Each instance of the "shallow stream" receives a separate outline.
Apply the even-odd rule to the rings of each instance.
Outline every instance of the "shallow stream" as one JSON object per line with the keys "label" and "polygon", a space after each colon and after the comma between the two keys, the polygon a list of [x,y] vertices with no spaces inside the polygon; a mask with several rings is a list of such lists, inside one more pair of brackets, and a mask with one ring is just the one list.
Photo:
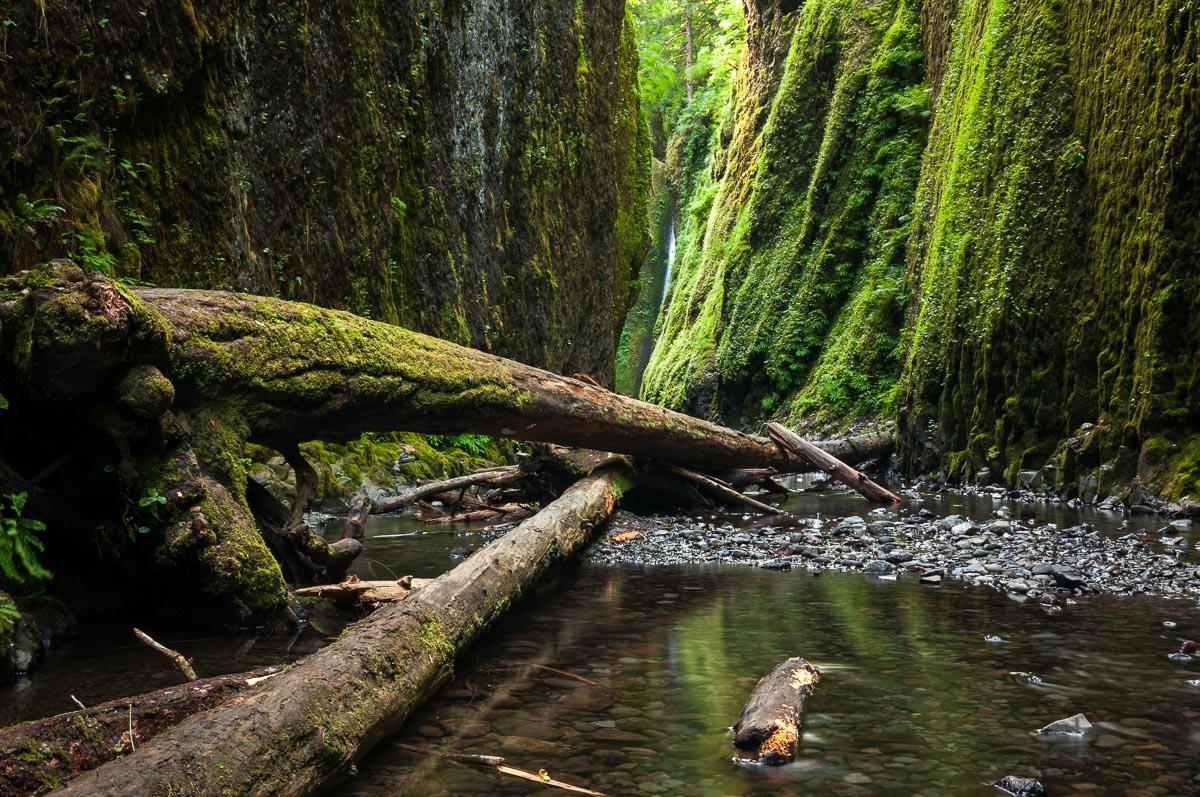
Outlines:
{"label": "shallow stream", "polygon": [[[743,566],[615,567],[581,563],[520,606],[459,665],[457,677],[364,761],[342,795],[566,794],[405,750],[400,745],[505,756],[512,765],[616,795],[1000,794],[987,785],[1006,774],[1039,777],[1053,794],[1169,795],[1200,793],[1200,685],[1200,665],[1167,660],[1182,638],[1200,637],[1200,611],[1195,600],[1104,596],[1081,597],[1055,616],[996,592],[949,581],[939,586],[922,585],[908,572],[891,581],[857,573],[774,572]],[[55,653],[37,676],[0,691],[0,724],[70,710],[69,694],[89,703],[175,683],[178,677],[158,656],[113,628],[94,630]],[[804,655],[825,671],[808,711],[801,761],[773,770],[733,764],[730,729],[758,678],[787,656]],[[358,573],[365,578],[437,575],[486,538],[471,531],[412,533],[428,527],[405,517],[372,519]],[[325,644],[341,628],[336,621],[320,618],[296,638],[253,636],[161,640],[193,657],[200,674],[240,671],[293,659]],[[1156,521],[1045,504],[1032,507],[1039,519],[1063,525],[1088,521],[1107,537],[1156,526]],[[833,518],[867,511],[855,495],[806,493],[791,496],[786,507],[797,515]],[[934,513],[988,517],[1001,503],[987,496],[943,495],[920,504]],[[1032,730],[1077,712],[1085,713],[1096,729],[1084,739],[1038,737]]]}

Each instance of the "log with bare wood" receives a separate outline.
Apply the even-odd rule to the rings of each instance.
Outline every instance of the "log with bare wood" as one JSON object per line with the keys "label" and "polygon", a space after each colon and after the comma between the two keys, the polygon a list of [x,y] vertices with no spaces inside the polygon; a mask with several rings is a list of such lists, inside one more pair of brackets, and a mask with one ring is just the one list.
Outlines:
{"label": "log with bare wood", "polygon": [[61,795],[214,795],[317,794],[329,789],[348,776],[356,762],[388,733],[395,731],[410,713],[450,676],[454,656],[484,631],[549,568],[583,547],[596,527],[611,515],[618,499],[631,486],[630,476],[621,468],[606,468],[580,480],[542,511],[398,603],[385,604],[329,645],[259,686],[154,738],[126,757],[79,776],[62,790]]}
{"label": "log with bare wood", "polygon": [[898,503],[902,500],[898,496],[869,479],[866,475],[827,453],[780,424],[772,422],[766,428],[768,433],[781,447],[810,462],[824,472],[832,476],[876,503],[891,504]]}
{"label": "log with bare wood", "polygon": [[380,514],[398,511],[421,499],[434,496],[441,493],[477,485],[490,484],[494,485],[509,483],[519,478],[522,472],[518,466],[504,466],[480,471],[439,481],[434,481],[405,490],[393,497],[383,499],[373,502],[370,509],[371,514]]}
{"label": "log with bare wood", "polygon": [[747,496],[720,480],[665,462],[662,466],[667,470],[699,485],[705,490],[729,503],[746,506],[757,511],[769,514],[783,514],[782,510]]}
{"label": "log with bare wood", "polygon": [[167,658],[178,668],[188,681],[197,681],[198,677],[192,665],[192,661],[179,652],[160,643],[141,630],[135,627],[132,632],[139,640],[149,647]]}
{"label": "log with bare wood", "polygon": [[734,728],[734,744],[738,759],[772,765],[780,765],[794,761],[799,751],[804,711],[808,700],[821,675],[820,670],[802,658],[794,657],[786,660],[759,681]]}
{"label": "log with bare wood", "polygon": [[894,451],[896,441],[894,424],[888,422],[874,429],[846,435],[841,438],[811,441],[813,445],[826,453],[851,465],[856,465],[872,460],[881,460],[887,457]]}
{"label": "log with bare wood", "polygon": [[[0,729],[0,797],[17,797],[44,792],[78,774],[130,753],[163,731],[187,717],[213,707],[239,692],[279,672],[279,668],[270,667],[247,672],[200,679],[138,695],[112,700],[86,708]],[[30,755],[31,751],[47,750],[47,755]]]}
{"label": "log with bare wood", "polygon": [[421,579],[406,576],[400,579],[389,581],[364,581],[353,579],[334,584],[327,584],[295,589],[296,597],[310,597],[330,599],[336,603],[356,607],[372,606],[383,603],[393,603],[407,598],[413,591],[429,584],[432,579]]}

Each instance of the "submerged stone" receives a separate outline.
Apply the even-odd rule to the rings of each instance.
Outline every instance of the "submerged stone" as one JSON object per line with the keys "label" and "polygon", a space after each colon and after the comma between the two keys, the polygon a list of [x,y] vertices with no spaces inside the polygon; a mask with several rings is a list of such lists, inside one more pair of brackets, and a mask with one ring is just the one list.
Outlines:
{"label": "submerged stone", "polygon": [[1082,736],[1089,732],[1093,727],[1084,714],[1080,713],[1055,721],[1043,727],[1036,732],[1040,735],[1067,736]]}

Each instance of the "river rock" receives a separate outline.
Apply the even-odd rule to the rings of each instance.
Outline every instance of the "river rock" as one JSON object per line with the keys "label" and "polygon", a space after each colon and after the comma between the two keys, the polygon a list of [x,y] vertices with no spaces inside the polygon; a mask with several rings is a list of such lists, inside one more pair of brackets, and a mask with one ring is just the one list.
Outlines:
{"label": "river rock", "polygon": [[1051,574],[1060,586],[1070,589],[1081,587],[1086,583],[1082,575],[1076,570],[1072,568],[1056,565],[1051,568]]}
{"label": "river rock", "polygon": [[1035,779],[1009,775],[993,784],[994,787],[1014,797],[1043,797],[1046,793],[1044,785]]}
{"label": "river rock", "polygon": [[1082,736],[1091,730],[1092,726],[1084,714],[1080,713],[1055,721],[1043,727],[1036,732],[1040,735],[1075,736]]}

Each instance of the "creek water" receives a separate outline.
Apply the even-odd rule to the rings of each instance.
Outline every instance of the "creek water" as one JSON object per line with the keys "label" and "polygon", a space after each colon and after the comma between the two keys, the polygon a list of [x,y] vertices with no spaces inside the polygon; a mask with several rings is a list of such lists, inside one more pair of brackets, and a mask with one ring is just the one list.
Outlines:
{"label": "creek water", "polygon": [[[1087,596],[1055,616],[999,593],[950,582],[929,588],[908,574],[892,581],[854,573],[771,572],[742,566],[609,567],[580,563],[522,603],[457,666],[457,676],[364,761],[340,795],[366,795],[561,794],[565,792],[406,751],[401,745],[507,757],[509,764],[615,795],[999,794],[987,785],[1005,774],[1039,777],[1053,794],[1167,795],[1200,793],[1200,685],[1200,666],[1168,661],[1180,638],[1200,637],[1200,610],[1192,600]],[[157,655],[131,640],[126,629],[95,630],[55,653],[37,676],[0,691],[0,723],[67,711],[71,693],[88,703],[177,682],[178,677]],[[800,761],[780,769],[733,764],[730,729],[758,678],[786,656],[804,655],[825,671],[808,709]],[[360,577],[436,576],[485,539],[474,529],[427,533],[410,517],[371,519]],[[162,639],[192,657],[200,674],[239,671],[304,655],[335,637],[344,620],[320,616],[300,636]],[[1088,521],[1108,535],[1155,522],[1046,504],[1033,507],[1040,519],[1063,524]],[[846,493],[793,494],[786,507],[797,515],[835,517],[866,512],[862,500]],[[1001,502],[986,496],[949,494],[927,498],[921,504],[935,513],[987,517]],[[1036,737],[1034,729],[1081,711],[1096,727],[1083,739]]]}

